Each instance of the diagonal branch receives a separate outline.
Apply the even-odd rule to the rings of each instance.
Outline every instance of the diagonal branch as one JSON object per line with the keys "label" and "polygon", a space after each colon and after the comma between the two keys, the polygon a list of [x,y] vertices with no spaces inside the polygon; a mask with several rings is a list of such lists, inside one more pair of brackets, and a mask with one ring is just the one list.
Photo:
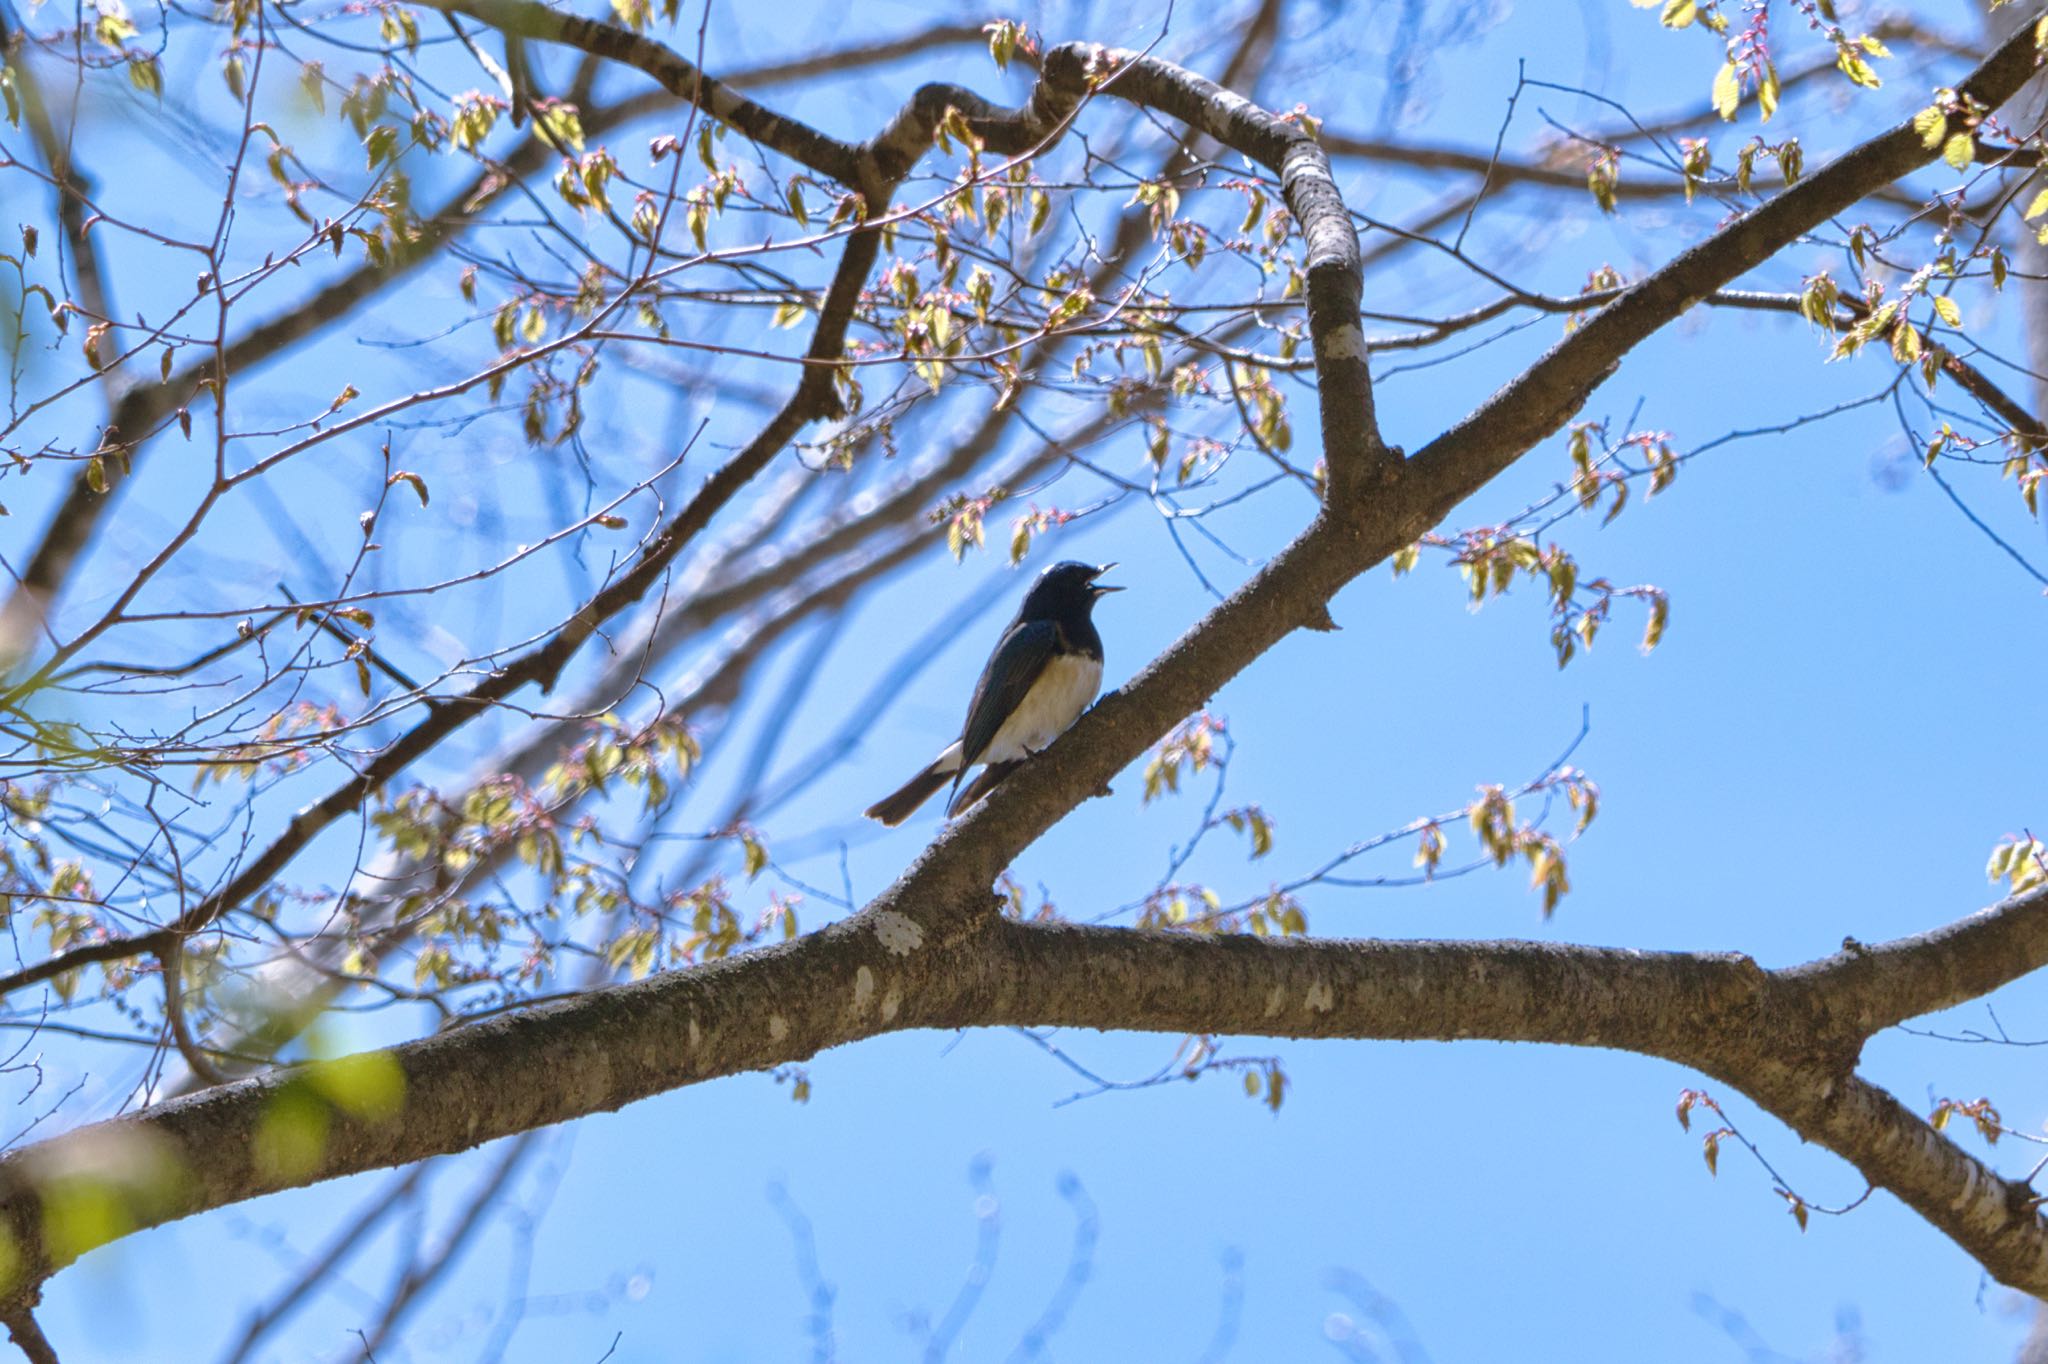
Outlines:
{"label": "diagonal branch", "polygon": [[[1639,341],[1844,208],[1933,158],[1908,123],[1883,134],[1720,230],[1627,290],[1409,463],[1380,472],[1368,394],[1348,385],[1345,328],[1356,331],[1356,250],[1316,224],[1335,185],[1281,124],[1236,97],[1151,60],[1073,46],[1052,51],[1028,109],[998,118],[963,92],[928,86],[864,152],[863,185],[889,185],[947,104],[982,124],[990,141],[1047,136],[1090,89],[1155,103],[1234,148],[1281,159],[1292,206],[1324,274],[1316,347],[1333,494],[1314,524],[1230,598],[942,836],[886,891],[855,916],[785,945],[475,1024],[390,1050],[406,1094],[402,1117],[333,1112],[329,1139],[286,1168],[250,1140],[294,1075],[261,1076],[40,1143],[0,1159],[0,1215],[21,1273],[0,1308],[19,1308],[53,1270],[87,1248],[77,1234],[50,1240],[45,1192],[114,1188],[132,1226],[149,1226],[281,1188],[409,1161],[607,1109],[683,1084],[802,1059],[823,1048],[902,1028],[1058,1023],[1143,1030],[1238,1029],[1280,1036],[1494,1038],[1622,1047],[1679,1061],[1731,1081],[1918,1209],[2005,1283],[2048,1296],[2048,1234],[2027,1195],[1850,1072],[1866,1025],[1882,1019],[1875,974],[1892,971],[1908,1003],[1953,1001],[1959,990],[1994,987],[2034,945],[2040,899],[2026,897],[1952,930],[1867,951],[1875,966],[1835,961],[1771,973],[1740,957],[1509,943],[1304,942],[1014,924],[999,917],[989,885],[1010,860],[1265,650],[1296,628],[1327,624],[1330,597],[1558,428]],[[2026,29],[1970,76],[1963,93],[1994,107],[2015,93],[2037,64]],[[579,620],[525,678],[545,682],[595,624]],[[1356,487],[1375,487],[1372,499],[1335,497],[1343,461],[1354,456]],[[638,569],[593,602],[618,608]],[[713,480],[744,480],[748,453]]]}
{"label": "diagonal branch", "polygon": [[[1327,625],[1329,601],[1344,584],[1410,543],[1569,418],[1633,347],[1691,307],[1868,194],[1934,159],[1909,122],[1902,122],[1736,219],[1621,293],[1470,414],[1411,458],[1367,506],[1332,502],[1314,524],[1116,694],[1105,698],[1047,751],[1060,759],[1027,765],[941,838],[881,902],[912,903],[926,884],[987,885],[1017,854],[1257,658],[1293,630]],[[2036,67],[2030,28],[1998,48],[1960,87],[1993,108],[2018,91]]]}
{"label": "diagonal branch", "polygon": [[661,43],[618,26],[555,10],[534,0],[429,0],[435,9],[466,14],[511,36],[560,43],[644,71],[675,97],[694,104],[756,141],[811,169],[849,185],[859,184],[864,160],[860,147],[823,133],[748,98]]}

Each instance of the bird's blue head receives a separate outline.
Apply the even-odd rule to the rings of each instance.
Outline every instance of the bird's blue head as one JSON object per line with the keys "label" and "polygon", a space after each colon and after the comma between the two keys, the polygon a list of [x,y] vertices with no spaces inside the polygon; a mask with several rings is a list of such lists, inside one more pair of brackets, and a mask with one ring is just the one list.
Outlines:
{"label": "bird's blue head", "polygon": [[1074,561],[1064,561],[1045,569],[1029,591],[1019,614],[1025,619],[1053,619],[1075,615],[1085,618],[1098,597],[1122,588],[1097,582],[1098,577],[1114,568],[1115,564],[1091,565]]}

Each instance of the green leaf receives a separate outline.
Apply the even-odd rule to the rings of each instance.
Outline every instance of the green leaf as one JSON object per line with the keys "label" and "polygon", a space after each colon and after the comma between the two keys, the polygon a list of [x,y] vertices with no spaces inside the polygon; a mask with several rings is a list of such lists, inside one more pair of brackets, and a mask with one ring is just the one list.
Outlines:
{"label": "green leaf", "polygon": [[1881,80],[1859,52],[1852,48],[1845,47],[1839,52],[1837,66],[1855,84],[1864,88],[1875,89],[1881,87]]}
{"label": "green leaf", "polygon": [[398,141],[398,130],[393,125],[381,124],[371,129],[365,141],[368,168],[374,169],[380,161],[395,158]]}
{"label": "green leaf", "polygon": [[146,55],[131,56],[128,65],[128,76],[131,83],[138,90],[161,99],[163,92],[163,80],[160,65],[155,57]]}
{"label": "green leaf", "polygon": [[1975,140],[1966,132],[1961,132],[1949,137],[1943,145],[1943,160],[1953,168],[1959,171],[1966,169],[1973,161],[1975,156]]}
{"label": "green leaf", "polygon": [[1712,103],[1716,111],[1724,121],[1733,121],[1739,106],[1740,90],[1738,71],[1733,62],[1725,62],[1715,77],[1712,89]]}
{"label": "green leaf", "polygon": [[1913,129],[1921,136],[1923,146],[1930,150],[1942,145],[1946,139],[1947,121],[1945,112],[1938,106],[1929,106],[1916,114],[1913,120]]}

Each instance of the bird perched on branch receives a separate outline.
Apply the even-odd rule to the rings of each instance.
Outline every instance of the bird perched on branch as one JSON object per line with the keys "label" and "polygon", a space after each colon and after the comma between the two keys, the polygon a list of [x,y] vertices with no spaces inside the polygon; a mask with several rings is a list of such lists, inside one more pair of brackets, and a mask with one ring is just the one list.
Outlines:
{"label": "bird perched on branch", "polygon": [[[986,664],[970,703],[961,736],[897,791],[866,809],[866,815],[892,827],[901,823],[951,778],[953,789],[947,813],[955,816],[985,795],[1028,756],[1043,749],[1078,718],[1098,694],[1103,666],[1103,647],[1090,613],[1101,595],[1123,589],[1096,581],[1116,564],[1095,566],[1069,561],[1050,566],[1037,578]],[[986,766],[963,790],[961,780],[976,763]]]}

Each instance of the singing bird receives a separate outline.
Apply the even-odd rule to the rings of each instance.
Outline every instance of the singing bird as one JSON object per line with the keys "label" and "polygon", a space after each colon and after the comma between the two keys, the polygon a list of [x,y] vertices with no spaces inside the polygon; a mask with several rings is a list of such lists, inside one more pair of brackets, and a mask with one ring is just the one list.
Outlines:
{"label": "singing bird", "polygon": [[[986,794],[1028,756],[1043,749],[1079,717],[1098,694],[1103,666],[1103,646],[1090,614],[1103,594],[1123,589],[1096,581],[1116,564],[1095,566],[1069,561],[1050,566],[1037,579],[985,665],[970,703],[961,736],[897,791],[866,809],[866,815],[892,827],[903,822],[950,778],[953,788],[947,814],[955,816]],[[961,779],[977,762],[986,766],[963,790]]]}

